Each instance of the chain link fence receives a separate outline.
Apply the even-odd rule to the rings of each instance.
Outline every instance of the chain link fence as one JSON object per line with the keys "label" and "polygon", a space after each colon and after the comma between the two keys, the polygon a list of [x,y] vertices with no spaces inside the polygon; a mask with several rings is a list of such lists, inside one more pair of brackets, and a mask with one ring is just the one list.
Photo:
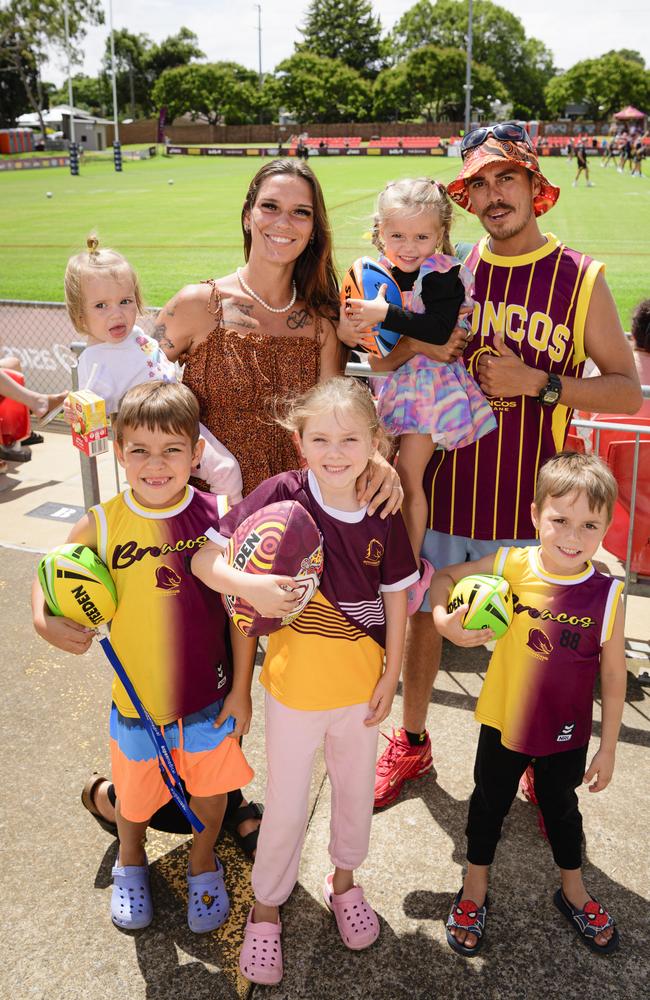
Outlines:
{"label": "chain link fence", "polygon": [[[64,303],[34,301],[0,300],[0,358],[12,356],[18,358],[28,388],[41,393],[57,393],[71,388],[71,369],[76,357],[70,346],[73,342],[83,341],[83,337],[72,327]],[[156,315],[159,307],[150,307],[138,319],[138,325],[148,334],[153,336]]]}

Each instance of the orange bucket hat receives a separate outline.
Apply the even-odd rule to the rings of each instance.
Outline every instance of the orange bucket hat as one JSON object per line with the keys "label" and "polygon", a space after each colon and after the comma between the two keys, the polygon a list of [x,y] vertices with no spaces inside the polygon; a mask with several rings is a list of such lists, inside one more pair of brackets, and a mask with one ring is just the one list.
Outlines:
{"label": "orange bucket hat", "polygon": [[534,211],[536,216],[544,215],[557,201],[560,194],[560,188],[551,184],[540,171],[538,159],[534,153],[525,143],[498,139],[491,133],[483,143],[469,150],[457,178],[447,185],[447,191],[452,200],[471,213],[473,213],[466,182],[487,164],[504,160],[526,168],[540,180],[540,190],[534,199]]}

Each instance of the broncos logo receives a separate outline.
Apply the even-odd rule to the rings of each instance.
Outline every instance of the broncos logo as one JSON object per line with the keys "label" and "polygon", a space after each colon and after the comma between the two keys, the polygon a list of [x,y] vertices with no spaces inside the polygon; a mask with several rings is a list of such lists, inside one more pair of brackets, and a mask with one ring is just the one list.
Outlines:
{"label": "broncos logo", "polygon": [[376,539],[373,538],[368,544],[363,562],[364,565],[373,566],[379,566],[384,553],[384,547],[382,543]]}
{"label": "broncos logo", "polygon": [[528,647],[538,654],[548,657],[553,650],[553,646],[547,635],[540,629],[533,628],[529,632],[527,643]]}
{"label": "broncos logo", "polygon": [[318,576],[322,575],[324,556],[322,544],[320,545],[310,555],[302,560],[300,565],[300,569],[297,576],[303,576],[315,572]]}
{"label": "broncos logo", "polygon": [[163,565],[157,568],[155,573],[156,579],[156,588],[164,590],[174,594],[178,594],[181,582],[181,578],[175,570],[163,564]]}

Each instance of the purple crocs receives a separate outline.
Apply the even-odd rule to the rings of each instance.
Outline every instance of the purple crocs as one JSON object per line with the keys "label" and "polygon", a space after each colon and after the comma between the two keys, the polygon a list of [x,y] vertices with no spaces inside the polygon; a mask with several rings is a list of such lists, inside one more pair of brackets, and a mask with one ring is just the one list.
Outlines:
{"label": "purple crocs", "polygon": [[130,866],[122,867],[117,865],[112,868],[113,886],[111,901],[111,917],[114,924],[121,929],[134,930],[145,928],[150,924],[153,918],[153,910],[149,879],[149,871],[145,855],[145,866]]}
{"label": "purple crocs", "polygon": [[224,882],[224,870],[219,860],[215,857],[218,870],[206,872],[195,876],[190,874],[189,866],[187,875],[188,887],[188,924],[193,933],[206,933],[216,929],[224,923],[229,916],[230,908],[230,903]]}

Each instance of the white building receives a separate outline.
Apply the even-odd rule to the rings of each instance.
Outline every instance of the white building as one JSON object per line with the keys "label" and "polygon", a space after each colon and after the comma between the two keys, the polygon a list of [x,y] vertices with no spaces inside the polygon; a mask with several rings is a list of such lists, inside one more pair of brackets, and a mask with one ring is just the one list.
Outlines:
{"label": "white building", "polygon": [[[106,148],[106,126],[113,125],[111,121],[93,115],[81,109],[67,105],[57,105],[42,113],[46,127],[62,132],[66,139],[70,138],[70,126],[72,115],[74,115],[74,122],[75,140],[83,149],[100,151]],[[16,120],[18,127],[25,127],[40,128],[39,116],[33,112],[21,115]]]}

